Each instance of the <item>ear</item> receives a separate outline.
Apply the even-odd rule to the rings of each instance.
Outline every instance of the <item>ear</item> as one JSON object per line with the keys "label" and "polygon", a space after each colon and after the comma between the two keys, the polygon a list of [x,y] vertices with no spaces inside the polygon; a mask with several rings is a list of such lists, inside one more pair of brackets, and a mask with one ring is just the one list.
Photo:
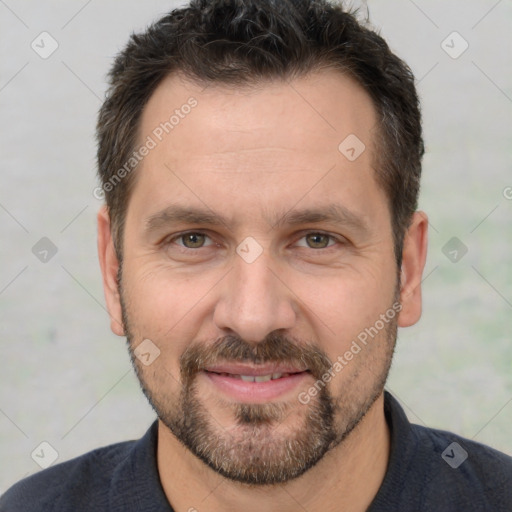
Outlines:
{"label": "ear", "polygon": [[103,206],[98,213],[97,217],[98,235],[98,251],[100,264],[103,280],[103,285],[106,302],[111,321],[111,330],[117,335],[122,336],[125,334],[122,322],[122,314],[119,290],[117,278],[119,267],[119,263],[114,246],[110,225],[110,219],[107,207]]}
{"label": "ear", "polygon": [[418,211],[413,214],[412,222],[405,235],[404,240],[402,256],[401,282],[400,291],[400,301],[402,305],[402,309],[399,314],[398,323],[399,327],[406,327],[415,324],[421,316],[422,308],[421,283],[426,259],[427,247],[428,218],[424,212]]}

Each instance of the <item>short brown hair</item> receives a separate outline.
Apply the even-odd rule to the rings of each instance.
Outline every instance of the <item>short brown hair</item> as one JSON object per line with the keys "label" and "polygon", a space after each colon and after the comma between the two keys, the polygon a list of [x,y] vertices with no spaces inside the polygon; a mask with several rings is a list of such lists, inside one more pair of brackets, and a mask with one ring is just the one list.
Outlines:
{"label": "short brown hair", "polygon": [[338,69],[356,79],[372,98],[379,120],[374,163],[377,181],[387,194],[392,221],[396,259],[400,266],[404,234],[417,207],[421,172],[421,161],[424,151],[419,103],[412,73],[407,65],[391,52],[384,39],[356,20],[356,14],[326,0],[192,0],[188,6],[173,10],[140,34],[133,34],[125,48],[116,58],[109,75],[109,90],[100,111],[97,127],[98,153],[98,170],[110,216],[114,242],[118,256],[122,258],[122,240],[127,207],[134,180],[134,173],[123,172],[123,179],[115,179],[134,151],[142,112],[151,95],[166,76],[178,70],[191,80],[239,85],[279,78],[290,79],[324,67]]}

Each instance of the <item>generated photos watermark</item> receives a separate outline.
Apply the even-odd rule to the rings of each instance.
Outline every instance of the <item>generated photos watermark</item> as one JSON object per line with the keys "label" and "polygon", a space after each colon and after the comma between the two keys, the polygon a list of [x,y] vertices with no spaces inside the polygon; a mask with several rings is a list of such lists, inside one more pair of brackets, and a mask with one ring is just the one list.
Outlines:
{"label": "generated photos watermark", "polygon": [[372,341],[378,334],[389,322],[395,318],[398,313],[402,310],[402,305],[397,301],[384,313],[380,315],[373,325],[362,330],[352,342],[349,348],[343,355],[339,355],[336,360],[326,372],[313,384],[305,391],[301,392],[298,396],[299,402],[304,405],[308,404],[319,392],[323,388],[348,365],[350,361],[366,347],[371,337]]}
{"label": "generated photos watermark", "polygon": [[174,110],[173,114],[165,121],[160,123],[157,127],[154,128],[151,134],[147,136],[145,142],[138,147],[127,160],[122,167],[117,170],[107,181],[93,190],[93,196],[99,200],[103,200],[106,192],[110,192],[128,175],[133,171],[136,167],[168,134],[172,132],[191,111],[198,105],[198,101],[194,97],[190,97],[187,101],[178,108]]}

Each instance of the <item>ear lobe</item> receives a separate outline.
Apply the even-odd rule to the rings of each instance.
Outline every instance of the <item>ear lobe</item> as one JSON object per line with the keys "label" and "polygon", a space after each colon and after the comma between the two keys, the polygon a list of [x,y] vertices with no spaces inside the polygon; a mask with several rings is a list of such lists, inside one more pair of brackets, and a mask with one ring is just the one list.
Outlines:
{"label": "ear lobe", "polygon": [[428,238],[428,218],[424,212],[414,212],[412,221],[405,235],[403,245],[400,290],[400,300],[402,307],[398,319],[398,326],[405,327],[415,324],[421,316],[422,307],[421,286],[422,277],[426,259]]}
{"label": "ear lobe", "polygon": [[111,330],[117,335],[122,336],[125,334],[122,322],[122,313],[118,281],[119,263],[113,241],[110,224],[110,219],[107,207],[103,206],[98,213],[97,217],[98,237],[98,251],[99,259],[102,275],[104,292],[108,311],[110,316]]}

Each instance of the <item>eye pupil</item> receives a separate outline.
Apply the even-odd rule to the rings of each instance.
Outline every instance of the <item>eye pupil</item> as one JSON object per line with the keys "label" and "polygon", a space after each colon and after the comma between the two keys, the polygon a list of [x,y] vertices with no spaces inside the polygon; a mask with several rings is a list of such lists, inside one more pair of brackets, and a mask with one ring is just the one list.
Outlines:
{"label": "eye pupil", "polygon": [[184,244],[187,248],[196,248],[201,247],[204,243],[204,235],[199,233],[192,233],[185,235],[181,238]]}
{"label": "eye pupil", "polygon": [[313,248],[323,248],[327,247],[329,241],[329,237],[326,235],[318,233],[314,234],[311,234],[307,236],[308,241],[308,245]]}

